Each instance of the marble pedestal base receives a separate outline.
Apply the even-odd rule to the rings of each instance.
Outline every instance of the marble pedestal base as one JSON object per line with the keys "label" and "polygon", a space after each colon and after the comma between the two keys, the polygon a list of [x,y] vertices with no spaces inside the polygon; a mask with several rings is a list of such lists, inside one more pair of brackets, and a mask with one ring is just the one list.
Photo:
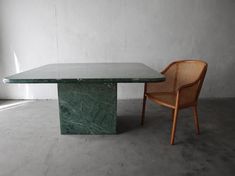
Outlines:
{"label": "marble pedestal base", "polygon": [[58,83],[58,89],[60,121],[61,130],[61,134],[116,134],[117,102],[117,83]]}

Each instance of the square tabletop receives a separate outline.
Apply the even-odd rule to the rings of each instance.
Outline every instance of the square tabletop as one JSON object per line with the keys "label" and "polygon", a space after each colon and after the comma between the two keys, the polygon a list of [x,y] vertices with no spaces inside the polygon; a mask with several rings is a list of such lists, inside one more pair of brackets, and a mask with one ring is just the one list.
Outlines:
{"label": "square tabletop", "polygon": [[30,70],[13,75],[8,77],[5,77],[3,81],[6,83],[66,83],[87,82],[112,82],[116,83],[120,82],[157,82],[164,81],[165,79],[164,75],[163,75],[147,66],[141,63],[61,63],[59,64],[51,64],[40,67]]}

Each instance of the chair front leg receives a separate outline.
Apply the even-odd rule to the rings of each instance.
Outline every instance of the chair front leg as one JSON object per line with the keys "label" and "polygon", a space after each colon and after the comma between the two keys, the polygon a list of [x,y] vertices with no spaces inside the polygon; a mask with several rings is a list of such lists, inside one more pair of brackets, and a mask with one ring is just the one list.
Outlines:
{"label": "chair front leg", "polygon": [[176,130],[177,121],[178,115],[178,110],[179,112],[178,106],[174,111],[173,121],[171,133],[171,137],[170,144],[173,145],[174,143],[175,134]]}

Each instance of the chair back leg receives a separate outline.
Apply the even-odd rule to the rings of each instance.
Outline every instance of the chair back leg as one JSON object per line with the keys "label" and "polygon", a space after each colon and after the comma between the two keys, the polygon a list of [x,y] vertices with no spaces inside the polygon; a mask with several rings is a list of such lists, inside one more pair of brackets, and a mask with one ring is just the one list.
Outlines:
{"label": "chair back leg", "polygon": [[174,119],[174,115],[175,109],[172,109],[171,112],[172,118],[171,116],[172,123]]}
{"label": "chair back leg", "polygon": [[143,102],[142,112],[141,123],[142,127],[144,125],[145,113],[146,102],[146,98],[147,98],[145,94],[144,93]]}
{"label": "chair back leg", "polygon": [[200,132],[198,118],[197,106],[193,106],[194,122],[196,131],[196,135],[197,133],[199,136]]}

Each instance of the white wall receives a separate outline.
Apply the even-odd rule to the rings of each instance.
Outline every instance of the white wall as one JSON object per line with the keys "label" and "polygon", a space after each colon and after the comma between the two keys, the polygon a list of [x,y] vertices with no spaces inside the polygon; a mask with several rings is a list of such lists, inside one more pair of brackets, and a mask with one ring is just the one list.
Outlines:
{"label": "white wall", "polygon": [[[2,77],[50,63],[65,62],[142,62],[159,71],[175,58],[202,58],[209,63],[209,68],[203,89],[202,96],[211,97],[235,97],[235,85],[233,77],[235,73],[235,0],[0,0],[0,77]],[[56,98],[57,94],[56,85],[5,85],[0,82],[0,98]],[[119,98],[133,98],[142,97],[143,84],[120,84],[118,94]]]}

